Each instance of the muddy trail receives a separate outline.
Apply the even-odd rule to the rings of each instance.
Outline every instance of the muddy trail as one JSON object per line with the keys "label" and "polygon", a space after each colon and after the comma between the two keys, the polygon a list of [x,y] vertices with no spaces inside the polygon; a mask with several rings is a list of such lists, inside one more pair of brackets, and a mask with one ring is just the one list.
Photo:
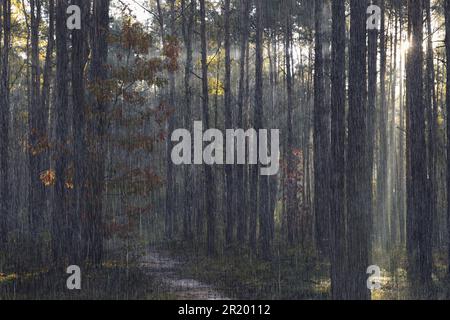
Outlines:
{"label": "muddy trail", "polygon": [[215,289],[212,285],[206,284],[194,279],[184,278],[180,275],[179,271],[182,263],[155,249],[149,249],[146,255],[142,256],[141,265],[147,274],[151,275],[160,280],[169,290],[169,294],[174,296],[178,300],[230,300]]}

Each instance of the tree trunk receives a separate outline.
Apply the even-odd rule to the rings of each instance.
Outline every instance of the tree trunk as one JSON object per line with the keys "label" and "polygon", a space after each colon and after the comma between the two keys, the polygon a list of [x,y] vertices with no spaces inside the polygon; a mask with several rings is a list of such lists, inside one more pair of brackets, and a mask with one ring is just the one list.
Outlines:
{"label": "tree trunk", "polygon": [[0,94],[0,168],[0,176],[1,180],[0,191],[0,248],[4,248],[7,243],[7,238],[8,226],[7,222],[10,209],[9,178],[8,154],[9,146],[9,118],[10,120],[9,81],[10,77],[9,72],[9,59],[10,43],[11,21],[11,0],[5,0],[1,9],[2,13],[3,45],[1,59],[1,71]]}
{"label": "tree trunk", "polygon": [[[253,253],[257,253],[257,229],[258,205],[258,169],[256,165],[252,165],[254,166],[249,166],[249,183],[250,193],[249,206],[248,210],[250,211],[249,228],[249,243]],[[250,79],[249,64],[247,67],[248,76],[247,74],[247,86],[249,86]],[[253,118],[253,126],[256,130],[256,109]],[[250,57],[250,52],[248,52],[247,61],[249,61]],[[255,87],[255,101],[256,99],[256,85]],[[259,33],[259,41],[261,40],[261,36]],[[260,14],[260,10],[258,10],[258,14]],[[258,68],[254,68],[259,71]],[[249,90],[246,92],[249,93]],[[258,92],[258,96],[260,95]],[[252,122],[249,118],[250,122]]]}
{"label": "tree trunk", "polygon": [[[42,110],[46,120],[49,114],[50,100],[50,89],[52,70],[54,45],[55,23],[55,4],[55,0],[48,0],[48,7],[49,21],[47,43],[45,62],[43,73],[43,80],[41,96]],[[48,156],[45,160],[46,161],[46,165],[48,168]],[[47,129],[47,135],[48,133],[48,127]]]}
{"label": "tree trunk", "polygon": [[350,0],[351,16],[349,59],[350,66],[349,79],[349,105],[348,128],[348,141],[347,194],[348,226],[348,243],[349,261],[347,291],[349,299],[369,299],[370,295],[365,283],[367,279],[366,271],[369,264],[369,257],[370,221],[368,215],[368,206],[371,200],[367,198],[366,184],[370,183],[367,179],[367,149],[366,142],[367,130],[366,83],[366,12],[367,6],[365,1]]}
{"label": "tree trunk", "polygon": [[318,248],[323,254],[328,254],[329,238],[329,219],[330,212],[329,197],[330,193],[329,168],[330,138],[330,111],[327,107],[324,100],[325,93],[324,82],[323,38],[323,32],[322,28],[323,20],[323,0],[315,0],[315,42],[314,83],[314,209],[316,225],[316,239]]}
{"label": "tree trunk", "polygon": [[68,243],[70,240],[67,233],[68,226],[67,221],[66,190],[65,184],[67,177],[68,158],[67,160],[68,120],[67,116],[68,112],[68,65],[67,32],[65,15],[67,4],[67,0],[57,0],[56,5],[56,103],[55,107],[56,117],[56,149],[55,172],[56,178],[54,194],[54,202],[52,216],[52,242],[53,258],[56,267],[61,267],[68,253]]}
{"label": "tree trunk", "polygon": [[[263,20],[263,5],[262,0],[256,0],[256,42],[255,49],[256,53],[255,60],[255,108],[254,119],[255,129],[258,133],[259,130],[264,128],[265,123],[263,95],[263,33],[264,29]],[[269,200],[269,177],[260,175],[260,166],[256,164],[253,168],[253,176],[254,182],[258,181],[258,205],[260,232],[261,248],[261,256],[265,259],[269,259],[272,253],[271,248],[272,243],[270,227],[270,216],[268,198]],[[259,145],[258,147],[258,155],[259,153]]]}
{"label": "tree trunk", "polygon": [[[72,247],[70,254],[73,262],[79,261],[82,256],[82,245],[81,241],[82,237],[81,233],[82,229],[82,216],[86,209],[87,158],[86,121],[85,115],[86,111],[85,90],[85,77],[84,72],[87,61],[88,50],[87,45],[87,31],[85,27],[80,30],[72,30],[72,86],[73,112],[73,135],[74,147],[73,158],[74,174],[73,181],[74,189],[70,191],[73,195],[73,212],[70,213],[70,225],[73,234],[71,239]],[[86,22],[90,8],[90,3],[83,0],[75,0],[74,4],[79,6],[81,10],[82,20]]]}
{"label": "tree trunk", "polygon": [[44,110],[42,110],[41,95],[41,75],[39,45],[39,30],[41,19],[41,0],[30,0],[31,51],[31,90],[29,120],[29,133],[30,153],[29,157],[30,179],[29,214],[30,228],[34,242],[38,231],[39,232],[41,227],[46,205],[46,196],[45,187],[40,178],[40,174],[46,170],[44,160],[46,152],[47,137],[46,133],[45,118]]}
{"label": "tree trunk", "polygon": [[287,104],[287,115],[286,120],[287,140],[285,154],[287,162],[287,169],[286,186],[287,190],[286,201],[286,219],[287,239],[290,246],[295,245],[296,231],[295,217],[297,213],[295,203],[297,182],[294,174],[296,169],[294,162],[295,161],[293,152],[294,145],[294,141],[292,123],[293,105],[291,63],[291,49],[292,29],[290,9],[286,13],[286,23],[285,46],[286,78]]}
{"label": "tree trunk", "polygon": [[331,282],[331,287],[332,299],[341,300],[346,298],[346,282],[345,273],[346,267],[345,263],[346,259],[346,236],[345,205],[345,92],[345,51],[346,47],[345,30],[345,0],[334,0],[332,6],[332,61],[331,124],[331,180],[331,196],[330,237]]}
{"label": "tree trunk", "polygon": [[[427,23],[427,45],[426,68],[426,81],[425,85],[426,97],[426,103],[425,105],[427,118],[428,148],[428,157],[427,162],[428,168],[428,200],[430,217],[432,226],[434,225],[434,221],[437,220],[437,208],[436,157],[437,134],[436,130],[437,126],[437,104],[435,88],[435,78],[433,44],[431,9],[431,0],[425,0],[425,7]],[[430,234],[431,238],[427,239],[432,241],[434,234]],[[432,243],[426,245],[432,250]]]}
{"label": "tree trunk", "polygon": [[[371,182],[373,179],[374,155],[374,147],[376,140],[375,126],[376,122],[376,115],[377,77],[377,62],[378,44],[377,46],[378,38],[378,29],[368,30],[368,99],[367,128],[367,152],[368,156],[367,160],[368,172],[368,176]],[[372,184],[370,184],[368,192],[371,200],[370,207],[370,213],[369,213],[371,225],[373,225],[373,217],[372,213],[373,209],[373,198],[372,200],[373,191]],[[372,1],[373,4],[377,5],[379,1]]]}
{"label": "tree trunk", "polygon": [[[43,70],[43,78],[41,92],[41,110],[43,114],[44,120],[45,131],[44,133],[48,140],[50,139],[49,125],[48,120],[50,113],[50,90],[52,81],[52,72],[54,63],[53,58],[55,42],[54,36],[55,34],[55,0],[48,0],[48,16],[49,14],[47,44],[45,62]],[[50,169],[50,163],[49,150],[46,150],[43,161],[43,168]]]}
{"label": "tree trunk", "polygon": [[388,114],[386,99],[386,68],[387,60],[385,16],[385,0],[381,0],[381,7],[382,11],[380,35],[380,106],[378,119],[379,141],[379,162],[377,174],[377,218],[380,241],[381,248],[386,248],[387,242],[388,227],[386,199],[387,197],[387,112]]}
{"label": "tree trunk", "polygon": [[[103,195],[105,183],[105,169],[106,147],[105,137],[107,132],[108,126],[106,115],[108,108],[108,98],[101,94],[94,94],[92,98],[93,108],[93,118],[90,122],[90,134],[92,134],[92,141],[91,164],[89,175],[90,179],[89,183],[88,200],[87,218],[89,222],[88,233],[88,243],[87,258],[89,262],[96,266],[100,266],[102,261],[103,255]],[[110,0],[97,0],[93,2],[93,15],[91,41],[92,54],[91,52],[90,85],[96,88],[102,88],[108,78],[107,62],[108,54],[109,12]]]}
{"label": "tree trunk", "polygon": [[[270,75],[269,74],[270,88],[270,123],[269,127],[271,128],[278,127],[279,123],[280,123],[277,119],[278,113],[277,102],[278,74],[277,65],[278,61],[277,54],[277,37],[275,31],[276,30],[272,30],[270,38],[268,40],[268,48]],[[274,175],[269,178],[269,189],[270,197],[269,202],[270,222],[271,238],[274,238],[275,230],[275,222],[274,215],[278,201],[278,197],[279,175]]]}
{"label": "tree trunk", "polygon": [[[405,116],[404,81],[404,71],[403,64],[405,60],[405,53],[401,53],[400,60],[400,66],[402,66],[400,76],[400,83],[399,87],[400,99],[400,119],[399,142],[399,207],[399,228],[400,242],[403,247],[406,241],[406,229],[405,227],[406,221],[405,217],[406,207],[405,197],[406,193],[406,183],[405,176],[406,178],[405,155],[405,136],[406,129]],[[399,6],[400,34],[401,36],[403,33],[403,10],[402,6]],[[401,39],[401,46],[403,46],[403,42]]]}
{"label": "tree trunk", "polygon": [[[240,54],[239,84],[238,95],[238,105],[237,126],[243,129],[244,125],[245,109],[244,111],[245,95],[245,76],[246,56],[248,39],[249,27],[248,19],[247,19],[250,8],[250,0],[241,0],[240,4],[241,6],[241,31]],[[237,230],[237,239],[242,246],[246,241],[247,227],[247,214],[246,193],[247,189],[244,177],[245,177],[246,165],[237,165],[236,174],[238,192],[236,193],[237,199],[237,212],[236,212],[238,221]]]}
{"label": "tree trunk", "polygon": [[[446,12],[445,20],[446,30],[446,36],[445,43],[446,47],[447,63],[446,94],[447,124],[450,123],[450,64],[447,62],[450,61],[450,0],[446,0],[445,4]],[[450,126],[447,125],[447,230],[450,230],[450,174]],[[448,275],[450,278],[450,245],[448,247]],[[450,231],[448,234],[449,242],[450,243]]]}
{"label": "tree trunk", "polygon": [[[193,70],[192,60],[193,62],[192,36],[194,24],[196,1],[192,0],[188,3],[189,11],[186,7],[186,0],[182,0],[183,37],[184,39],[186,54],[186,59],[184,80],[185,100],[185,105],[184,122],[185,128],[191,131],[192,127],[191,120],[192,122],[192,111],[191,109],[192,99],[191,74]],[[192,231],[192,219],[194,210],[193,205],[193,197],[194,195],[192,191],[194,188],[192,184],[192,169],[190,166],[186,166],[184,170],[184,188],[185,190],[184,205],[183,233],[186,240],[191,240],[193,236]]]}
{"label": "tree trunk", "polygon": [[431,271],[432,261],[431,250],[428,246],[428,237],[431,237],[431,224],[430,214],[427,209],[427,168],[425,132],[425,111],[423,101],[423,72],[422,68],[423,60],[422,44],[423,40],[423,0],[410,0],[408,8],[409,12],[410,30],[411,35],[409,59],[408,78],[410,125],[409,135],[410,143],[410,163],[411,180],[408,191],[411,201],[411,206],[408,213],[410,224],[408,240],[410,242],[408,256],[409,267],[408,274],[413,296],[417,298],[426,298],[431,291]]}
{"label": "tree trunk", "polygon": [[[232,129],[233,126],[232,121],[232,106],[231,77],[231,51],[230,17],[230,0],[225,0],[224,13],[225,24],[224,28],[225,36],[224,34],[225,56],[225,73],[224,94],[225,104],[224,108],[225,112],[225,129]],[[225,235],[226,245],[231,245],[234,239],[235,218],[233,210],[234,195],[233,180],[233,167],[230,165],[225,165],[225,179],[226,197],[225,201],[226,205],[226,228]]]}
{"label": "tree trunk", "polygon": [[[175,194],[176,190],[175,185],[175,174],[172,161],[170,155],[170,153],[173,147],[173,142],[168,138],[166,146],[167,147],[166,176],[166,235],[167,239],[172,239],[174,235],[176,206],[176,198]],[[174,41],[176,36],[175,28],[175,0],[170,0],[170,31],[171,29],[170,39],[163,39],[164,46],[168,45],[170,41]],[[169,106],[174,109],[176,108],[175,93],[176,87],[175,89],[176,82],[174,70],[169,70]],[[175,113],[173,112],[168,118],[168,131],[170,135],[175,129]]]}
{"label": "tree trunk", "polygon": [[[214,177],[212,167],[205,164],[204,169],[205,174],[204,191],[206,202],[207,230],[207,251],[208,255],[212,256],[216,254],[215,237],[216,224],[215,209],[215,192]],[[203,124],[206,131],[210,126],[209,115],[209,99],[208,76],[208,65],[207,56],[208,50],[206,28],[206,11],[205,0],[200,0],[200,14],[201,24],[200,28],[201,46],[202,83],[202,102]]]}

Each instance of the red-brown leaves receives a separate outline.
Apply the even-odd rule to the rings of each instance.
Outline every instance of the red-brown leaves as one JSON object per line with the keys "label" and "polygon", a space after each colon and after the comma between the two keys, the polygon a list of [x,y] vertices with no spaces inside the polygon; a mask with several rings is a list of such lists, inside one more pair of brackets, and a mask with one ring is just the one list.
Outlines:
{"label": "red-brown leaves", "polygon": [[124,48],[128,50],[132,50],[138,54],[148,54],[151,43],[151,37],[144,29],[143,25],[138,22],[132,22],[130,18],[126,18],[123,23],[122,28],[122,33],[120,38],[121,44]]}
{"label": "red-brown leaves", "polygon": [[163,52],[165,57],[166,57],[166,66],[168,71],[171,72],[175,72],[177,71],[179,67],[178,60],[180,52],[180,47],[179,42],[177,38],[172,36],[168,36],[164,44]]}

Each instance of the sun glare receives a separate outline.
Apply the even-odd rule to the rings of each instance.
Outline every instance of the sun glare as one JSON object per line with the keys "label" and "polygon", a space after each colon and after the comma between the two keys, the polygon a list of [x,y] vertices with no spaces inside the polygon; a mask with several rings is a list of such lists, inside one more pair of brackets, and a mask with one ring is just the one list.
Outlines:
{"label": "sun glare", "polygon": [[402,41],[401,46],[401,52],[403,55],[407,53],[410,47],[410,43],[408,39],[404,39],[406,40]]}

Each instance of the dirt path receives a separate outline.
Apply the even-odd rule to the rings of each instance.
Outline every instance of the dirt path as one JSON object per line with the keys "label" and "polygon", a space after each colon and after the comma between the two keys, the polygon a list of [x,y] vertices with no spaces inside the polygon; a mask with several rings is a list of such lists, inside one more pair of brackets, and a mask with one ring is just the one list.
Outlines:
{"label": "dirt path", "polygon": [[154,249],[150,249],[147,254],[142,259],[141,265],[145,268],[147,272],[162,281],[169,289],[171,294],[175,295],[176,299],[183,300],[230,300],[217,291],[210,285],[205,284],[193,279],[184,279],[179,276],[176,271],[178,266],[180,265],[180,262],[173,259],[160,253]]}

